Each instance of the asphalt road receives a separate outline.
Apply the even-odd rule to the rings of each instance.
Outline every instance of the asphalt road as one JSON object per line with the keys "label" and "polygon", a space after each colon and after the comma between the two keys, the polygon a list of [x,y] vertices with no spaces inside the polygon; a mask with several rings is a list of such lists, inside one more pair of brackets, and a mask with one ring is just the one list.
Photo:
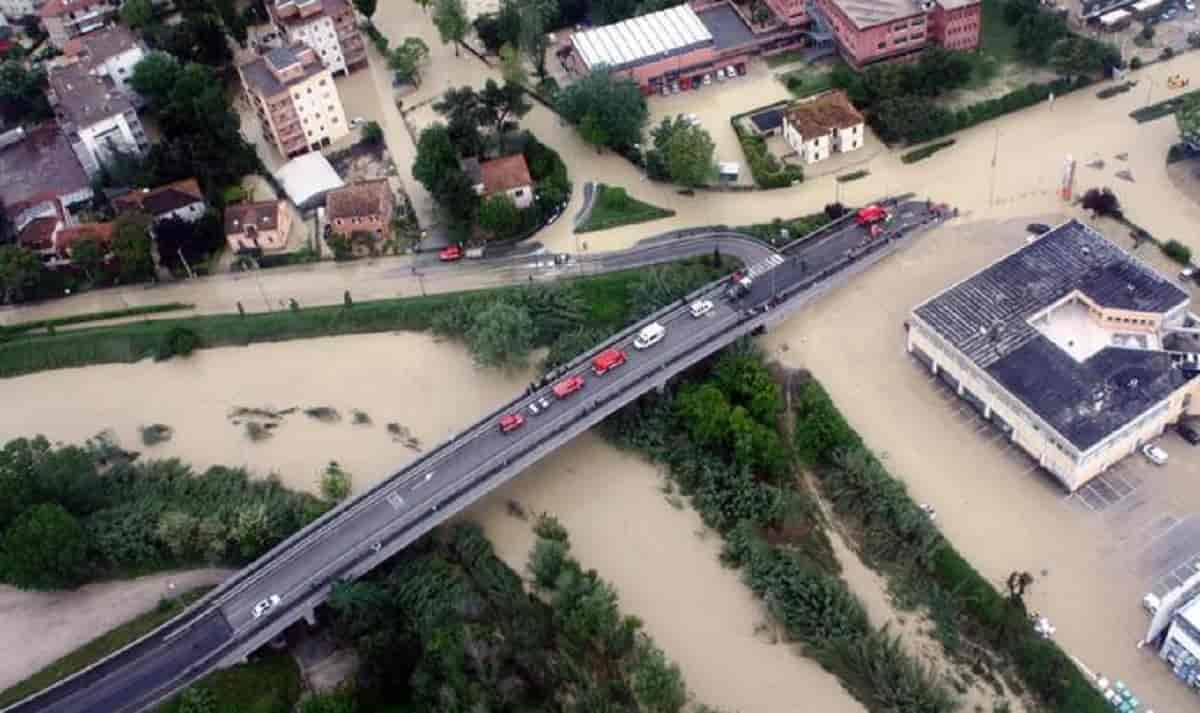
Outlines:
{"label": "asphalt road", "polygon": [[[378,554],[373,546],[433,526],[480,484],[613,397],[651,388],[646,378],[668,365],[695,358],[690,353],[697,343],[724,333],[745,319],[746,311],[767,304],[775,295],[839,262],[866,239],[866,232],[851,220],[839,229],[820,236],[783,255],[755,246],[746,248],[747,267],[754,281],[748,295],[733,301],[724,298],[725,283],[712,287],[706,295],[715,307],[701,319],[692,317],[687,305],[680,305],[657,320],[666,329],[663,340],[644,351],[633,348],[634,333],[625,333],[608,345],[627,352],[628,362],[598,377],[587,360],[569,368],[507,406],[507,411],[525,415],[525,424],[514,432],[501,434],[492,416],[482,420],[386,482],[347,505],[285,547],[234,576],[238,583],[215,600],[210,608],[192,613],[189,625],[178,618],[140,642],[54,688],[7,709],[13,713],[132,713],[143,709],[200,676],[233,650],[235,644],[271,625],[273,620],[298,618],[297,609],[317,591]],[[913,227],[926,220],[923,202],[899,205],[889,230]],[[584,379],[584,388],[561,400],[553,397],[553,384],[576,374]],[[255,604],[273,595],[279,595],[281,604],[258,619],[251,614]],[[710,252],[713,243],[704,238],[688,242],[685,255]],[[548,410],[532,416],[528,405],[544,397],[552,403]],[[679,242],[650,248],[665,251],[681,249]]]}

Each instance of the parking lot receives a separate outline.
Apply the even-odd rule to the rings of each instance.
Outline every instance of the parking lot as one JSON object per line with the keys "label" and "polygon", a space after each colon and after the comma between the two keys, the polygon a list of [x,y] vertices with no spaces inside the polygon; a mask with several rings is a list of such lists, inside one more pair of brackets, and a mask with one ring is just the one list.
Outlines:
{"label": "parking lot", "polygon": [[1036,577],[1026,602],[1049,617],[1058,630],[1055,638],[1089,667],[1123,679],[1157,710],[1183,710],[1196,705],[1193,693],[1176,683],[1162,662],[1133,645],[1145,635],[1148,620],[1139,603],[1145,593],[1164,589],[1187,574],[1200,554],[1200,450],[1188,445],[1171,430],[1156,441],[1170,454],[1167,466],[1155,466],[1139,453],[1126,458],[1076,492],[1069,493],[971,405],[905,351],[903,323],[912,306],[1022,244],[1025,222],[1058,222],[1029,216],[1017,222],[946,226],[911,244],[848,286],[792,319],[767,338],[767,347],[790,366],[808,368],[821,380],[846,417],[918,501],[936,507],[939,526],[967,559],[1000,588],[1011,571],[1028,571]]}

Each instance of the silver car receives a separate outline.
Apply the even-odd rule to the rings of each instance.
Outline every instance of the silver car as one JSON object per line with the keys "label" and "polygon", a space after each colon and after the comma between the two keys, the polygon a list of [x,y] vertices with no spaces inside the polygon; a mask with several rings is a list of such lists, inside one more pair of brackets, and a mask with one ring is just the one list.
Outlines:
{"label": "silver car", "polygon": [[257,619],[279,604],[281,597],[276,594],[268,597],[260,601],[253,607],[252,612],[253,617]]}

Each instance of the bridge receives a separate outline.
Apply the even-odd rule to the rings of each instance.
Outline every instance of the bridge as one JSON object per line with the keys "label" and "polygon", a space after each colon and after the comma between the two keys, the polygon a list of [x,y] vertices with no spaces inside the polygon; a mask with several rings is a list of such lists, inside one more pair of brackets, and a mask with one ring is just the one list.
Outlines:
{"label": "bridge", "polygon": [[[542,378],[522,395],[496,409],[358,497],[341,504],[234,575],[174,619],[90,667],[6,709],[6,713],[135,713],[149,708],[217,668],[236,664],[303,618],[314,624],[315,609],[327,598],[336,582],[361,576],[568,441],[650,390],[663,388],[672,377],[738,339],[777,322],[897,249],[907,235],[939,220],[926,203],[891,200],[893,218],[882,237],[871,239],[850,214],[779,252],[736,234],[712,230],[644,244],[630,259],[639,264],[650,251],[663,260],[710,252],[719,245],[723,253],[740,255],[753,281],[749,292],[734,300],[724,296],[728,280],[716,281],[612,336],[608,341]],[[599,377],[591,373],[590,362],[600,351],[613,347],[628,351],[628,362]],[[635,350],[631,344],[642,327],[654,321],[666,327],[663,340],[649,349]],[[586,383],[578,392],[558,401],[550,391],[555,383],[579,375]],[[501,415],[520,412],[526,424],[511,433],[501,433],[496,424]],[[701,298],[713,300],[715,308],[702,318],[693,318],[687,304]],[[251,615],[255,603],[277,594],[281,602],[261,617]],[[545,396],[553,405],[533,416],[528,404]]]}

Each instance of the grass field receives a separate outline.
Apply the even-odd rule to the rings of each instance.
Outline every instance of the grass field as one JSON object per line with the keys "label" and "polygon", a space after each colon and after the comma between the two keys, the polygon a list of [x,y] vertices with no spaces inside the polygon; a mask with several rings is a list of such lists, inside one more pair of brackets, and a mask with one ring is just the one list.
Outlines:
{"label": "grass field", "polygon": [[148,305],[76,315],[52,319],[24,322],[7,326],[0,326],[0,340],[34,331],[52,330],[61,327],[93,322],[165,313],[166,312],[192,309],[195,305],[183,303],[173,302],[154,305]]}
{"label": "grass field", "polygon": [[833,88],[832,71],[816,70],[807,68],[790,71],[778,77],[796,98],[804,98]]}
{"label": "grass field", "polygon": [[674,210],[663,209],[630,197],[623,188],[598,183],[593,207],[586,221],[575,229],[577,233],[591,232],[631,224],[646,222],[676,215]]}
{"label": "grass field", "polygon": [[[156,628],[177,614],[208,591],[207,587],[184,593],[172,600],[164,600],[157,608],[130,621],[89,642],[80,648],[55,661],[30,677],[0,692],[0,708],[8,706],[92,664]],[[10,650],[9,655],[17,655]]]}
{"label": "grass field", "polygon": [[796,49],[769,56],[764,58],[766,63],[770,68],[803,61],[805,57],[804,51],[800,49]]}
{"label": "grass field", "polygon": [[[172,331],[181,328],[195,332],[199,348],[242,345],[316,337],[404,330],[420,332],[429,328],[437,314],[460,301],[489,302],[526,287],[521,286],[419,297],[360,302],[349,307],[338,305],[267,313],[208,315],[176,319],[151,320],[107,326],[76,329],[54,335],[25,335],[0,344],[0,379],[52,369],[77,367],[108,363],[131,363],[156,355]],[[562,281],[575,286],[588,306],[587,324],[610,330],[623,326],[628,307],[631,287],[644,271],[636,269],[571,279]]]}

